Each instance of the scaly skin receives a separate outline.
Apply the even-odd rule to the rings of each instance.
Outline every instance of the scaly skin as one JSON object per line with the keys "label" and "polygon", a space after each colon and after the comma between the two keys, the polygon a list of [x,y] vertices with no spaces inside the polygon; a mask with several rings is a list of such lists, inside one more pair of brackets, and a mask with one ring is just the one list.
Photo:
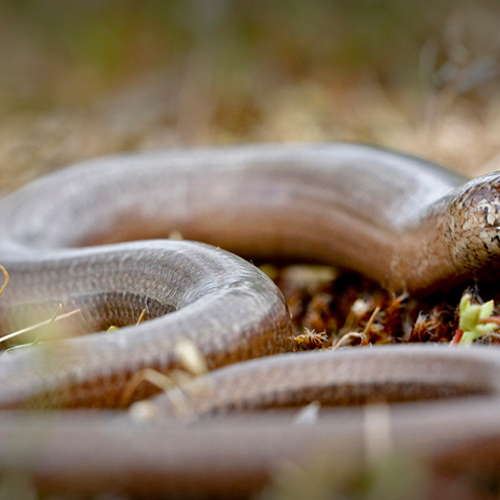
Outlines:
{"label": "scaly skin", "polygon": [[[139,370],[150,367],[165,373],[179,366],[178,342],[188,338],[200,349],[211,369],[232,364],[207,376],[209,390],[190,402],[192,411],[200,416],[230,409],[301,406],[314,400],[340,405],[423,400],[455,396],[458,400],[395,404],[389,411],[395,450],[414,450],[433,457],[444,453],[445,460],[458,456],[457,445],[479,447],[486,435],[493,444],[500,439],[500,408],[497,385],[500,357],[494,348],[393,347],[260,357],[286,351],[291,330],[289,314],[282,295],[260,271],[225,249],[251,258],[319,262],[351,268],[379,281],[390,290],[423,293],[477,278],[494,277],[500,267],[498,173],[469,181],[435,164],[414,157],[360,145],[328,144],[303,146],[263,146],[121,155],[83,163],[37,181],[0,201],[0,259],[11,275],[11,283],[0,300],[0,312],[6,326],[12,314],[63,302],[66,308],[82,307],[80,324],[70,326],[72,333],[132,322],[144,307],[153,320],[112,333],[99,333],[5,353],[0,363],[0,472],[19,467],[28,471],[41,491],[120,492],[136,495],[204,494],[248,494],[264,485],[274,464],[285,458],[296,459],[316,449],[336,454],[332,465],[353,464],[364,454],[365,408],[331,410],[315,424],[296,431],[289,414],[262,414],[202,423],[187,429],[172,416],[171,400],[165,396],[132,406],[131,414],[104,412],[90,416],[82,413],[17,416],[6,410],[28,406],[119,408],[125,386]],[[163,240],[117,243],[126,240],[165,237],[177,229],[185,238],[220,245],[224,250],[197,243]],[[130,422],[144,406],[161,420],[155,424]],[[141,383],[132,400],[147,398],[156,391],[151,384]]]}

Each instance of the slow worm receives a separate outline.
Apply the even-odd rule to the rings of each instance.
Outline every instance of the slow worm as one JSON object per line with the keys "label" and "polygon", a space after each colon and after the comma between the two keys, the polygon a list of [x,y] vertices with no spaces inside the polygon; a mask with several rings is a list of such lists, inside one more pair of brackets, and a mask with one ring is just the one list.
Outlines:
{"label": "slow worm", "polygon": [[[252,146],[119,155],[85,162],[43,177],[0,201],[0,258],[12,279],[0,301],[0,312],[4,325],[16,325],[29,311],[54,308],[61,301],[66,308],[81,307],[81,319],[71,332],[101,330],[111,324],[130,325],[145,308],[151,321],[112,332],[81,336],[3,353],[0,363],[0,471],[23,469],[42,492],[116,492],[135,495],[248,494],[261,488],[280,459],[296,459],[318,448],[341,455],[352,466],[365,453],[363,408],[328,410],[313,424],[296,431],[289,412],[212,420],[211,414],[228,410],[303,406],[313,401],[341,405],[454,398],[450,400],[390,405],[388,412],[394,449],[415,450],[449,464],[461,456],[470,457],[485,444],[500,441],[499,355],[493,348],[383,347],[303,354],[278,354],[287,350],[291,329],[288,311],[282,295],[262,272],[231,252],[253,259],[320,262],[353,269],[374,279],[389,289],[422,294],[479,278],[494,278],[500,267],[499,173],[469,181],[445,168],[419,158],[362,145],[346,144]],[[206,376],[208,389],[192,399],[190,409],[209,419],[190,427],[176,421],[167,395],[131,406],[133,415],[146,404],[159,421],[138,423],[122,412],[25,414],[8,410],[41,406],[118,408],[129,379],[144,367],[167,373],[179,366],[178,344],[188,338],[200,349],[213,373]],[[133,400],[145,399],[156,391],[145,381],[134,394]],[[178,230],[185,238],[215,245],[158,239]],[[496,458],[500,455],[494,446],[486,456]]]}

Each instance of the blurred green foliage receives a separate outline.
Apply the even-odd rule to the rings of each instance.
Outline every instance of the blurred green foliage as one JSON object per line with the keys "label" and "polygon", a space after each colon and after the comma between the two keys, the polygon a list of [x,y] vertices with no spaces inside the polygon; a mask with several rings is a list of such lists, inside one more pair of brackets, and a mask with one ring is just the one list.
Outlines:
{"label": "blurred green foliage", "polygon": [[[265,72],[288,78],[314,78],[338,80],[347,75],[349,79],[361,75],[375,75],[383,81],[396,83],[414,78],[422,47],[429,39],[441,37],[452,14],[472,2],[452,0],[428,1],[384,0],[309,0],[283,0],[246,2],[223,0],[86,0],[6,0],[0,8],[1,41],[11,47],[0,54],[0,61],[9,72],[9,61],[22,44],[25,58],[47,59],[46,75],[38,76],[42,85],[51,81],[51,74],[60,79],[70,71],[85,72],[90,86],[103,84],[149,68],[173,64],[195,52],[201,57],[205,55],[221,74],[237,75],[242,73]],[[498,10],[498,1],[488,0],[474,3],[494,13]],[[13,67],[21,79],[23,68]],[[15,78],[11,78],[11,88],[16,89]],[[6,83],[0,76],[0,86]]]}
{"label": "blurred green foliage", "polygon": [[37,33],[42,41],[71,59],[97,66],[105,70],[126,66],[140,59],[164,60],[197,46],[219,52],[222,60],[236,53],[250,60],[262,57],[262,53],[301,74],[317,63],[349,69],[369,65],[382,66],[398,54],[401,62],[408,60],[405,50],[411,50],[432,31],[439,27],[453,2],[447,1],[435,2],[383,1],[379,0],[339,1],[315,0],[304,2],[300,0],[286,0],[242,2],[216,1],[105,0],[73,1],[8,0],[4,7],[26,28]]}

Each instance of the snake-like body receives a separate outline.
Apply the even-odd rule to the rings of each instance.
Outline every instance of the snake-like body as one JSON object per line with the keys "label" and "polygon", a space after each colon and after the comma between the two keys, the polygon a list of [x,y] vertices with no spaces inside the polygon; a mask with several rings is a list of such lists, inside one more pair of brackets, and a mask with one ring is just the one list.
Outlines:
{"label": "snake-like body", "polygon": [[[363,455],[363,409],[340,409],[327,412],[315,424],[295,430],[289,414],[264,414],[207,423],[188,429],[173,421],[170,397],[150,401],[155,415],[164,415],[156,424],[133,423],[128,413],[50,413],[49,419],[8,410],[40,406],[117,408],[124,404],[122,396],[134,374],[149,367],[166,374],[180,366],[178,344],[187,338],[199,348],[212,371],[209,388],[189,404],[199,416],[233,409],[299,407],[314,401],[343,405],[458,397],[454,400],[390,406],[395,449],[419,448],[424,455],[444,451],[446,457],[459,455],[450,443],[479,446],[482,437],[500,440],[499,353],[493,348],[452,348],[445,346],[364,348],[323,353],[286,354],[292,326],[283,296],[262,272],[228,250],[248,258],[327,263],[353,269],[374,279],[390,290],[425,293],[480,278],[493,278],[500,268],[500,174],[490,174],[471,181],[436,164],[407,155],[355,144],[253,146],[120,155],[82,163],[43,178],[0,200],[0,260],[12,278],[0,301],[0,313],[5,325],[13,325],[29,311],[54,308],[59,302],[82,311],[73,330],[97,331],[112,324],[131,324],[145,308],[151,321],[109,332],[56,341],[2,354],[0,362],[0,471],[23,468],[43,491],[120,491],[136,495],[187,493],[246,494],[263,486],[274,464],[286,458],[297,458],[317,448],[345,456],[348,463]],[[133,401],[153,395],[153,385],[143,381],[133,395]],[[161,239],[178,230],[185,238],[215,245]],[[432,416],[432,432],[422,431]],[[326,427],[333,436],[322,440]],[[484,407],[499,417],[484,414]]]}

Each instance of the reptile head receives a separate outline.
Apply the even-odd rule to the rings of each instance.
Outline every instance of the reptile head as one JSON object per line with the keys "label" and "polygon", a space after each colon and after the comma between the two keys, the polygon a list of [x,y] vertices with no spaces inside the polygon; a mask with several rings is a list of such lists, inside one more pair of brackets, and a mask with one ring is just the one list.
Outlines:
{"label": "reptile head", "polygon": [[494,172],[470,181],[457,191],[448,200],[449,217],[443,231],[448,232],[450,255],[458,273],[467,272],[472,272],[474,277],[487,277],[500,270],[500,172]]}

